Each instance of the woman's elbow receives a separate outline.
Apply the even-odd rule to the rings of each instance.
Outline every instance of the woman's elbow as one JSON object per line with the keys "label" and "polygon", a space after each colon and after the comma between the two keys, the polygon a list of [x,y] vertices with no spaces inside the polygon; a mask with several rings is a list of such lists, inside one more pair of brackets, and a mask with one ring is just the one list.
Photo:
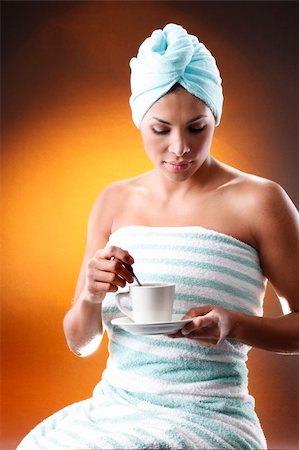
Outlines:
{"label": "woman's elbow", "polygon": [[67,344],[71,352],[80,357],[84,357],[88,356],[92,354],[97,350],[100,345],[102,338],[103,335],[99,333],[95,336],[89,339],[88,341],[84,342],[80,342],[74,338],[70,339],[71,338],[66,337]]}

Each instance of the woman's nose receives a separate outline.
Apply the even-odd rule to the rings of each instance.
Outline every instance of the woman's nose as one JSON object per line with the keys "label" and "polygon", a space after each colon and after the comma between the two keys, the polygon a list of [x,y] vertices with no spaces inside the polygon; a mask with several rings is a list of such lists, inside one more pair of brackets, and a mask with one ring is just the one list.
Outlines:
{"label": "woman's nose", "polygon": [[185,139],[181,136],[175,136],[170,143],[168,149],[169,151],[177,156],[182,156],[186,153],[190,152],[190,148]]}

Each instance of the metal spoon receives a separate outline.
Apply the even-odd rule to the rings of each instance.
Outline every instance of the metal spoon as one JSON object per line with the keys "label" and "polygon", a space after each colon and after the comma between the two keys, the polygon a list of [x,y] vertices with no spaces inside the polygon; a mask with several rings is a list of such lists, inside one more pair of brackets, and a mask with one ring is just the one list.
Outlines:
{"label": "metal spoon", "polygon": [[139,286],[143,286],[142,285],[135,274],[131,265],[126,263],[123,263],[123,264],[127,270],[131,273],[133,277],[136,281]]}

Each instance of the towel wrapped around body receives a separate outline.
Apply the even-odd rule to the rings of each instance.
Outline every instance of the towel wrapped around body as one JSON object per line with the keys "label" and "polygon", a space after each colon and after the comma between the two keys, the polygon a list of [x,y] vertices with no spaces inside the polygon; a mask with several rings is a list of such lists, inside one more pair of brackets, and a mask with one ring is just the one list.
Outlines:
{"label": "towel wrapped around body", "polygon": [[[122,316],[116,306],[113,294],[108,294],[103,303],[103,318],[109,337],[109,358],[101,380],[95,388],[91,398],[67,407],[47,419],[35,428],[20,444],[18,450],[80,449],[266,449],[266,441],[254,408],[254,399],[249,395],[246,361],[250,347],[235,340],[224,340],[220,345],[208,348],[191,339],[184,338],[172,339],[164,335],[134,335],[112,324],[110,320]],[[256,249],[230,236],[198,226],[190,227],[159,227],[125,226],[111,235],[108,245],[115,245],[128,250],[135,258],[134,270],[142,282],[168,282],[176,284],[174,314],[185,314],[190,308],[202,305],[220,305],[226,308],[252,315],[262,315],[262,305],[266,281],[262,273]]]}

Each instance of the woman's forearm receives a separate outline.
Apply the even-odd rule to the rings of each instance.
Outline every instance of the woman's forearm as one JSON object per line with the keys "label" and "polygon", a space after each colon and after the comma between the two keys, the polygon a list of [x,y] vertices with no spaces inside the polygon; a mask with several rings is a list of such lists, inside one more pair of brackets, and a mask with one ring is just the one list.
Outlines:
{"label": "woman's forearm", "polygon": [[102,307],[101,303],[93,303],[84,298],[82,294],[66,315],[63,323],[64,331],[68,345],[72,352],[73,352],[79,356],[87,356],[95,351],[98,347],[101,341],[103,333],[102,326],[102,320],[101,315],[102,311]]}
{"label": "woman's forearm", "polygon": [[292,312],[292,313],[282,316],[270,318],[268,317],[259,317],[251,316],[240,313],[234,313],[235,317],[235,324],[228,338],[235,339],[254,347],[279,353],[299,353],[299,312]]}

